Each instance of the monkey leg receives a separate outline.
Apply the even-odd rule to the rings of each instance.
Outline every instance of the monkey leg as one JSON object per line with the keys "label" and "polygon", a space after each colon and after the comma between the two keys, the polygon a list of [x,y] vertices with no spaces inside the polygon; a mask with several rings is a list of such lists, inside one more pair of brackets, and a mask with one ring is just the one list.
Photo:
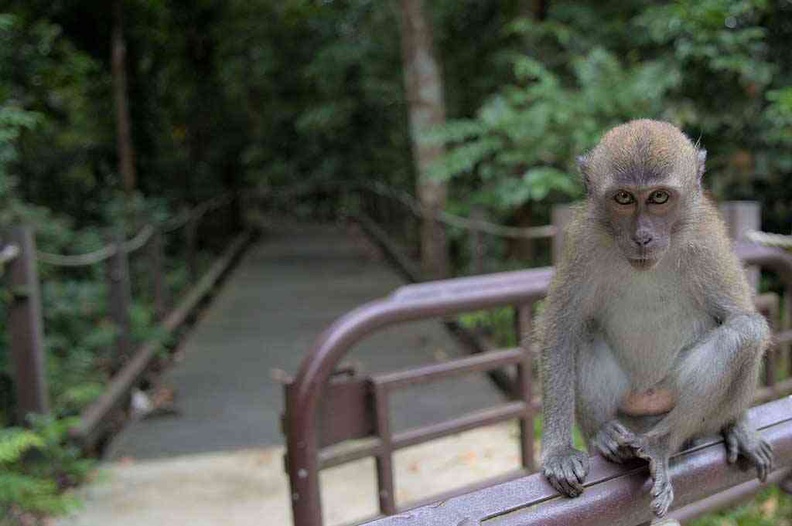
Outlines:
{"label": "monkey leg", "polygon": [[772,451],[747,424],[745,414],[754,393],[760,364],[763,334],[754,316],[742,316],[727,326],[722,326],[684,356],[676,369],[674,381],[677,397],[677,405],[651,429],[626,443],[635,450],[636,455],[648,460],[654,484],[652,491],[653,499],[652,507],[657,516],[662,517],[668,510],[673,499],[673,493],[668,472],[668,459],[688,440],[694,437],[721,430],[727,438],[727,448],[735,449],[756,464],[760,477],[765,476],[772,465]]}
{"label": "monkey leg", "polygon": [[589,350],[579,353],[577,364],[577,422],[585,439],[590,446],[609,460],[619,463],[634,457],[633,450],[622,445],[626,440],[625,429],[616,419],[620,402],[629,388],[628,378],[617,362],[611,350],[603,340],[597,338]]}

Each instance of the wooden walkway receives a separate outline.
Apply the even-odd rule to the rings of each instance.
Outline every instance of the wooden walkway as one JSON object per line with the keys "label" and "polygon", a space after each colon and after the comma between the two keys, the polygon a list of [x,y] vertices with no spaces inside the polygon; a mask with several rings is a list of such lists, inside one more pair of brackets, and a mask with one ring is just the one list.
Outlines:
{"label": "wooden walkway", "polygon": [[[289,227],[264,236],[243,257],[181,348],[182,359],[162,377],[162,383],[175,390],[178,415],[133,421],[109,446],[100,477],[79,490],[86,503],[83,509],[56,522],[57,526],[143,526],[286,525],[291,523],[288,481],[283,469],[283,441],[279,430],[283,388],[271,377],[272,368],[294,373],[313,340],[332,320],[362,303],[386,295],[402,284],[394,271],[378,258],[361,235],[353,235],[341,227],[315,226]],[[520,459],[514,426],[504,424],[492,429],[477,430],[406,450],[396,457],[399,502],[407,502],[515,469]],[[455,344],[437,320],[397,327],[374,336],[353,350],[351,358],[368,371],[386,371],[448,359],[460,354]],[[475,409],[494,405],[500,395],[485,376],[469,376],[401,393],[392,400],[392,416],[395,429],[442,420]],[[323,472],[322,479],[328,525],[346,524],[375,514],[377,501],[372,458]]]}
{"label": "wooden walkway", "polygon": [[[396,273],[367,246],[364,238],[338,226],[283,226],[266,235],[248,252],[183,345],[181,361],[163,376],[162,383],[175,390],[178,415],[141,420],[131,423],[109,446],[107,459],[153,459],[197,453],[235,450],[281,444],[279,417],[283,406],[281,386],[272,377],[273,368],[294,373],[314,338],[335,318],[362,303],[386,295],[402,284]],[[397,327],[371,338],[354,351],[350,358],[366,371],[387,371],[460,355],[454,343],[438,322],[431,321]],[[469,377],[406,392],[392,401],[394,428],[437,421],[469,410],[493,405],[499,395],[485,377]]]}

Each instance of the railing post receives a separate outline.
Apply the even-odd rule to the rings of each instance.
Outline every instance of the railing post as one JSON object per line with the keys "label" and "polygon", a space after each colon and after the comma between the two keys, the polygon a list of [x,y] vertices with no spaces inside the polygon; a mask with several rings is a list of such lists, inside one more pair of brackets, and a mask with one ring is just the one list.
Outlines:
{"label": "railing post", "polygon": [[191,214],[185,226],[186,256],[188,271],[190,279],[193,281],[197,278],[198,273],[197,268],[197,231],[199,218]]}
{"label": "railing post", "polygon": [[533,304],[515,305],[515,315],[514,319],[517,343],[523,354],[522,362],[517,366],[515,398],[523,401],[526,405],[526,411],[520,419],[520,436],[521,466],[529,472],[535,471],[536,465],[534,454],[534,415],[533,390],[532,382],[533,378],[533,351],[531,347],[531,337],[533,328],[532,311]]}
{"label": "railing post", "polygon": [[[722,215],[727,226],[729,235],[733,240],[738,241],[742,239],[746,231],[753,230],[761,230],[761,203],[753,201],[729,201],[721,204],[720,209]],[[755,267],[749,267],[746,271],[749,283],[754,291],[758,288],[760,273],[759,269]]]}
{"label": "railing post", "polygon": [[[792,328],[792,286],[788,286],[784,288],[783,303],[783,308],[780,331],[786,331]],[[792,376],[792,344],[787,343],[781,346],[780,350],[786,354],[787,358],[788,375]]]}
{"label": "railing post", "polygon": [[35,240],[33,230],[29,227],[15,227],[9,231],[9,241],[19,247],[19,255],[9,263],[8,271],[10,288],[12,296],[8,311],[8,327],[10,351],[14,369],[17,411],[20,422],[24,422],[29,413],[44,414],[49,413],[49,401],[45,370],[45,355],[40,286],[37,273]]}
{"label": "railing post", "polygon": [[153,302],[156,319],[158,321],[162,320],[165,316],[168,308],[168,294],[164,268],[164,246],[162,233],[159,228],[154,227],[152,234],[147,247],[150,270]]}
{"label": "railing post", "polygon": [[551,221],[555,231],[552,243],[552,256],[553,264],[556,265],[560,260],[563,254],[564,234],[564,230],[566,226],[571,220],[574,214],[574,208],[569,204],[553,205],[551,215]]}
{"label": "railing post", "polygon": [[111,371],[117,371],[130,354],[132,349],[130,316],[129,312],[131,303],[131,289],[129,277],[128,256],[124,245],[125,241],[123,231],[118,230],[111,238],[115,250],[113,254],[107,261],[106,274],[108,289],[108,304],[110,317],[115,325],[116,333],[116,342],[114,354],[111,358]]}

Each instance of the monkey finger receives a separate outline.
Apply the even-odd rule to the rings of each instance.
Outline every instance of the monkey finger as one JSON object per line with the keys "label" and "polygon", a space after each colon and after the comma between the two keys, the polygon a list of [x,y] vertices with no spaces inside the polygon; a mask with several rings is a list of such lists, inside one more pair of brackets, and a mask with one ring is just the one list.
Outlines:
{"label": "monkey finger", "polygon": [[585,480],[585,479],[588,474],[588,462],[584,463],[581,459],[575,458],[573,461],[573,470],[576,476],[582,484]]}
{"label": "monkey finger", "polygon": [[636,456],[633,450],[627,447],[618,447],[617,453],[621,462],[625,462],[632,459],[636,457]]}
{"label": "monkey finger", "polygon": [[549,475],[546,478],[556,491],[563,495],[567,495],[567,489],[563,487],[558,479],[555,476]]}
{"label": "monkey finger", "polygon": [[739,448],[738,442],[736,438],[733,434],[728,434],[725,440],[725,444],[727,452],[727,462],[730,464],[734,464],[737,460],[738,456]]}
{"label": "monkey finger", "polygon": [[636,437],[634,433],[627,429],[624,425],[617,421],[613,421],[610,431],[612,432],[616,440],[619,444],[623,446],[627,446],[632,445],[635,441]]}
{"label": "monkey finger", "polygon": [[767,469],[767,465],[761,462],[757,463],[757,472],[758,478],[762,483],[766,482],[768,474]]}
{"label": "monkey finger", "polygon": [[572,488],[572,493],[570,493],[570,496],[577,496],[582,493],[583,489],[581,482],[577,477],[574,471],[574,469],[571,463],[563,463],[562,466],[563,472],[566,479],[567,484]]}
{"label": "monkey finger", "polygon": [[620,459],[618,453],[619,445],[605,437],[598,437],[598,439],[594,441],[594,445],[597,450],[603,457],[612,462],[619,463]]}
{"label": "monkey finger", "polygon": [[761,446],[764,453],[767,458],[768,470],[771,474],[775,465],[775,455],[773,451],[773,447],[770,443],[763,440]]}
{"label": "monkey finger", "polygon": [[576,496],[574,488],[570,485],[561,468],[560,463],[555,462],[545,470],[545,476],[552,486],[560,493],[567,496],[572,497]]}
{"label": "monkey finger", "polygon": [[768,463],[764,457],[761,454],[758,448],[754,451],[746,455],[749,459],[756,467],[758,477],[761,482],[765,482],[767,478],[768,472]]}

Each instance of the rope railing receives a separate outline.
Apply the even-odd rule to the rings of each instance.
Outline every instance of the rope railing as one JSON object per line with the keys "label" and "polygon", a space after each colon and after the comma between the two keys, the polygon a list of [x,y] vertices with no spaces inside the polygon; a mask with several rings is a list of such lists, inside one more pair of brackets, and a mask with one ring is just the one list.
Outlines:
{"label": "rope railing", "polygon": [[20,252],[20,250],[18,246],[14,244],[9,244],[0,248],[0,266],[10,262],[17,258]]}
{"label": "rope railing", "polygon": [[765,246],[784,249],[787,250],[792,250],[792,235],[787,235],[757,231],[749,231],[744,234],[744,236],[747,240]]}
{"label": "rope railing", "polygon": [[272,192],[276,197],[287,198],[308,194],[327,189],[362,190],[395,200],[410,211],[415,216],[420,219],[430,218],[449,226],[471,231],[476,231],[498,237],[516,239],[536,239],[552,237],[556,233],[555,226],[547,225],[535,227],[514,227],[462,216],[443,211],[435,212],[426,211],[417,199],[405,191],[393,188],[381,182],[361,183],[325,182],[314,183],[308,182],[285,190],[281,192]]}
{"label": "rope railing", "polygon": [[[118,253],[118,245],[110,244],[91,252],[77,255],[67,255],[55,254],[37,250],[36,257],[39,262],[60,267],[80,267],[93,265],[106,261]],[[197,205],[191,210],[184,211],[173,218],[160,224],[158,229],[163,233],[171,233],[181,228],[191,221],[196,221],[209,212],[229,204],[234,198],[234,193],[229,193],[205,201]],[[145,225],[133,237],[121,244],[122,250],[128,254],[134,253],[146,245],[156,231],[155,227],[151,225]]]}

